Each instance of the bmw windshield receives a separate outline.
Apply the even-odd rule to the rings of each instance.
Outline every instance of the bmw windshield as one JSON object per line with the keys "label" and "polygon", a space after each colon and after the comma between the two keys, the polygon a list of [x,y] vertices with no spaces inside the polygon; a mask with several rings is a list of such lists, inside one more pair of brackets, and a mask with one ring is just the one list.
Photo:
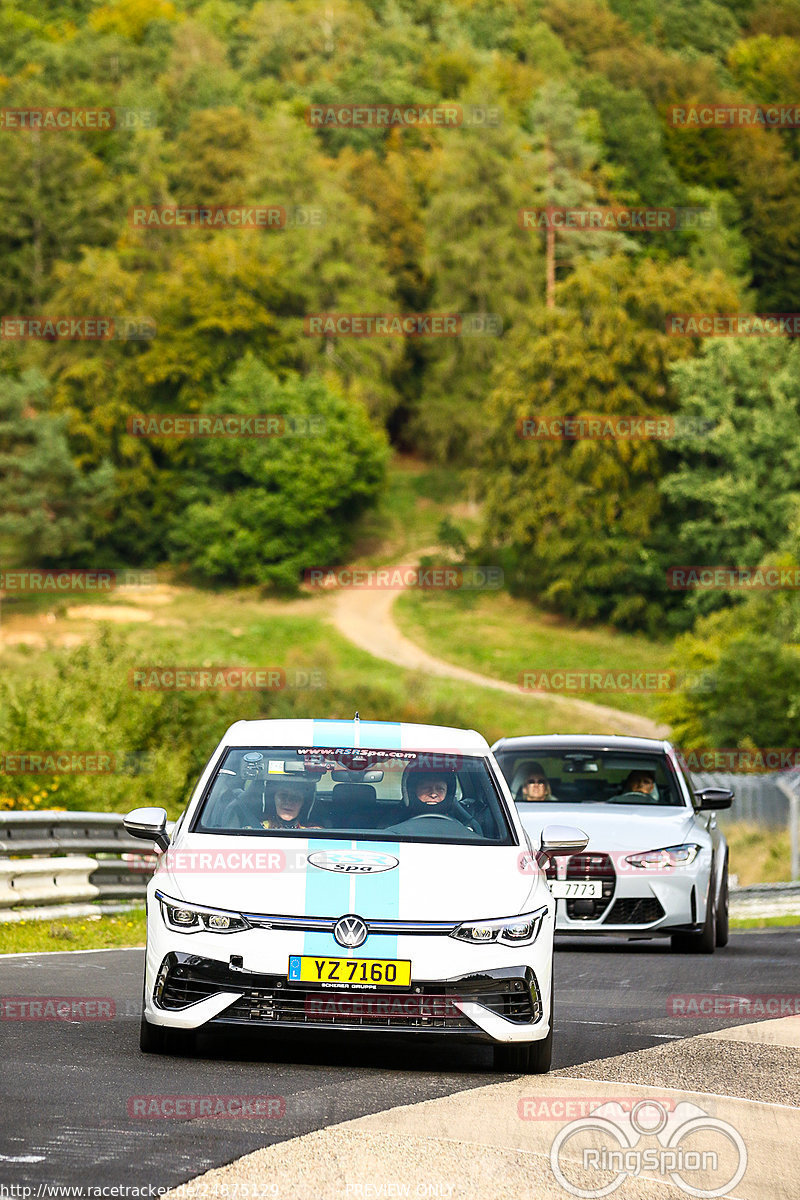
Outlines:
{"label": "bmw windshield", "polygon": [[193,832],[208,833],[321,837],[338,836],[397,841],[441,841],[450,843],[510,845],[516,842],[486,760],[477,757],[413,751],[252,747],[235,747],[226,752],[204,796],[192,826]]}
{"label": "bmw windshield", "polygon": [[529,748],[520,747],[497,750],[496,757],[517,805],[544,803],[563,805],[604,804],[611,806],[632,805],[650,807],[656,812],[668,807],[685,807],[685,802],[678,788],[678,783],[664,754],[619,750],[609,751],[580,748],[561,748],[557,750],[540,746]]}

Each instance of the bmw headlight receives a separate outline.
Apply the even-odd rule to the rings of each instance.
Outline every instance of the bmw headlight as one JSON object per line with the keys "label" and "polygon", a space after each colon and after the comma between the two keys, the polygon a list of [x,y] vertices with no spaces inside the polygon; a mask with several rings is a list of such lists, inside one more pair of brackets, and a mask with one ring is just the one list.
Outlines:
{"label": "bmw headlight", "polygon": [[236,913],[183,903],[171,899],[159,893],[158,898],[164,923],[172,930],[178,932],[198,932],[202,930],[223,933],[238,932],[251,928],[244,917]]}
{"label": "bmw headlight", "polygon": [[687,866],[693,862],[701,849],[701,845],[693,844],[682,844],[632,855],[626,857],[626,862],[637,868],[656,870]]}
{"label": "bmw headlight", "polygon": [[545,906],[534,912],[513,917],[466,923],[457,927],[450,936],[460,940],[475,944],[486,943],[498,943],[506,945],[521,945],[530,944],[536,940],[548,910]]}

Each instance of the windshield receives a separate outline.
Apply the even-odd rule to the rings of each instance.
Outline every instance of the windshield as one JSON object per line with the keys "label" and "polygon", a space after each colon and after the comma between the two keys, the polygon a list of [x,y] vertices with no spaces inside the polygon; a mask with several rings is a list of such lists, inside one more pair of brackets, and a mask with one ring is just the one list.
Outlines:
{"label": "windshield", "polygon": [[318,836],[340,835],[377,840],[514,844],[514,838],[485,759],[410,751],[244,747],[228,750],[205,795],[191,829],[198,832]]}
{"label": "windshield", "polygon": [[536,747],[499,750],[496,756],[516,803],[523,806],[543,803],[576,805],[592,803],[645,806],[655,808],[686,805],[664,754],[598,750]]}

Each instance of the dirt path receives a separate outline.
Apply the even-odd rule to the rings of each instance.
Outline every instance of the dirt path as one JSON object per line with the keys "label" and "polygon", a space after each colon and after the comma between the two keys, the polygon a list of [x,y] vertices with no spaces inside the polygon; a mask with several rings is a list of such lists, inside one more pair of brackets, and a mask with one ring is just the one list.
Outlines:
{"label": "dirt path", "polygon": [[[546,692],[523,692],[514,684],[495,679],[435,657],[406,637],[394,622],[392,608],[401,590],[363,589],[342,588],[333,598],[332,619],[338,631],[360,648],[379,658],[404,668],[498,690],[519,698],[526,696],[560,707],[604,723],[603,733],[610,728],[615,733],[649,737],[665,737],[669,728],[646,717],[588,701]],[[416,565],[419,556],[397,565],[397,570]]]}

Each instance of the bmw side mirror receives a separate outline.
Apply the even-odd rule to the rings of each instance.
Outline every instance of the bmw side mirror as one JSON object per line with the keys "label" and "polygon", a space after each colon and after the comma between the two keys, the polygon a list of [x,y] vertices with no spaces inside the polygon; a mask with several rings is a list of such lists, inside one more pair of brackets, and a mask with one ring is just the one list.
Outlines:
{"label": "bmw side mirror", "polygon": [[694,791],[695,807],[702,811],[711,810],[730,809],[735,795],[730,789],[716,786],[710,786]]}
{"label": "bmw side mirror", "polygon": [[154,842],[163,852],[169,847],[170,841],[166,828],[167,824],[167,812],[161,807],[141,807],[130,812],[123,819],[124,828],[132,837]]}

